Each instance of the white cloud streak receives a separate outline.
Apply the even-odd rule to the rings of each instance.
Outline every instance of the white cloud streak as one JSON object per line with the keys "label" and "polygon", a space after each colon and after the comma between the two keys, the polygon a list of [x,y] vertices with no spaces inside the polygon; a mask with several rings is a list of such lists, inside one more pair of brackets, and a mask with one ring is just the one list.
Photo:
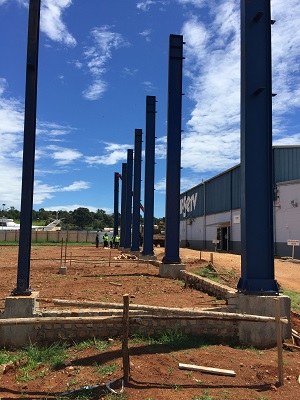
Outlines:
{"label": "white cloud streak", "polygon": [[76,40],[73,36],[68,30],[64,22],[63,23],[62,15],[65,10],[72,5],[72,0],[43,0],[41,7],[41,31],[45,33],[51,40],[64,44],[70,47],[76,46]]}
{"label": "white cloud streak", "polygon": [[[64,44],[69,47],[73,47],[77,45],[76,40],[73,36],[68,30],[67,27],[63,21],[62,16],[63,12],[74,3],[72,0],[44,0],[41,2],[40,23],[40,28],[43,33],[50,39],[55,42],[58,42]],[[16,0],[18,4],[28,8],[29,2],[28,0]],[[0,6],[9,2],[6,0],[0,0]],[[12,0],[9,1],[12,3]]]}
{"label": "white cloud streak", "polygon": [[127,149],[132,148],[132,145],[125,144],[105,143],[104,151],[104,155],[98,156],[89,156],[85,158],[86,163],[90,165],[98,165],[96,164],[105,165],[113,165],[118,163],[122,161],[126,161],[127,159]]}
{"label": "white cloud streak", "polygon": [[107,83],[103,80],[103,76],[106,72],[106,65],[108,60],[112,58],[112,50],[116,50],[121,47],[129,45],[127,41],[123,38],[121,34],[111,31],[108,26],[95,27],[91,32],[91,36],[93,40],[94,45],[85,49],[84,55],[88,69],[93,78],[93,81],[87,89],[83,91],[83,96],[88,100],[96,100],[100,98],[107,89]]}
{"label": "white cloud streak", "polygon": [[67,186],[63,186],[55,185],[52,186],[44,183],[38,180],[36,180],[34,184],[34,197],[33,201],[34,205],[38,205],[43,203],[46,200],[52,199],[56,193],[63,192],[75,192],[83,190],[90,188],[90,183],[83,181],[74,181],[71,185]]}

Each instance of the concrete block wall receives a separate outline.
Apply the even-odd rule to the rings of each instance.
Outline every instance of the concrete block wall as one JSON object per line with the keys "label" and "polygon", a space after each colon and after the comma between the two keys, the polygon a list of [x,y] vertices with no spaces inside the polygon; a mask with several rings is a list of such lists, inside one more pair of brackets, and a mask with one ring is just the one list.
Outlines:
{"label": "concrete block wall", "polygon": [[[150,314],[149,317],[138,318],[133,316],[130,320],[129,331],[130,335],[137,334],[148,336],[153,336],[161,334],[165,332],[179,331],[185,334],[193,334],[208,338],[217,341],[224,341],[237,342],[238,334],[238,323],[234,321],[211,320],[208,318],[195,320],[191,319],[153,319]],[[94,337],[100,338],[117,337],[122,337],[122,318],[111,321],[105,321],[98,323],[60,323],[54,322],[50,324],[42,324],[34,325],[32,333],[32,337],[39,343],[48,344],[57,340],[80,341],[90,339]],[[73,311],[68,313],[65,311],[61,313],[55,312],[56,316],[80,316],[99,315],[98,311],[89,310],[85,312],[79,311],[78,315]],[[49,311],[44,316],[50,316]],[[160,315],[167,315],[165,312]]]}
{"label": "concrete block wall", "polygon": [[227,300],[229,295],[236,293],[237,291],[227,286],[213,281],[207,278],[201,277],[200,276],[182,269],[180,273],[180,278],[184,281],[186,285],[197,290],[202,291],[206,293],[219,299]]}

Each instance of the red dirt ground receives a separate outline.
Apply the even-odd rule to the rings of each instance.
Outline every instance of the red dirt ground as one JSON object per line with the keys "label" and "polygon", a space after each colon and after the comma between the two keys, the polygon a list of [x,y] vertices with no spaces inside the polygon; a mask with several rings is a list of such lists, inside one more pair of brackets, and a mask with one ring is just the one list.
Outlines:
{"label": "red dirt ground", "polygon": [[[121,343],[114,339],[107,350],[97,350],[92,347],[76,352],[70,347],[67,364],[56,371],[46,370],[44,365],[40,367],[41,375],[46,375],[24,383],[18,381],[17,365],[0,375],[0,399],[16,398],[21,399],[66,399],[58,393],[84,386],[102,384],[88,397],[88,391],[73,394],[72,398],[91,399],[104,399],[161,400],[169,397],[175,400],[221,400],[225,399],[246,400],[292,400],[300,398],[300,352],[284,351],[284,385],[278,388],[277,349],[260,350],[231,348],[224,343],[196,348],[186,348],[178,350],[164,344],[130,343],[130,358],[131,372],[130,383],[125,385],[124,394],[115,398],[105,387],[105,383],[115,378],[122,378],[122,368]],[[223,304],[203,293],[184,287],[180,281],[158,278],[157,267],[150,264],[118,260],[113,259],[121,253],[117,250],[97,249],[93,246],[77,246],[71,245],[66,249],[59,246],[47,246],[33,245],[31,255],[31,287],[40,292],[40,300],[57,298],[71,300],[85,300],[121,303],[123,294],[128,293],[134,297],[133,301],[137,304],[174,307],[207,308]],[[0,307],[3,311],[5,299],[16,286],[18,248],[14,246],[0,246],[0,288],[1,292]],[[275,260],[275,273],[277,281],[286,289],[300,292],[300,264]],[[221,273],[231,272],[225,275],[225,284],[235,287],[240,271],[240,256],[213,252],[215,269]],[[211,253],[203,252],[196,251],[181,248],[180,255],[188,270],[192,271],[209,263]],[[220,376],[182,370],[178,369],[178,363],[193,364],[236,371],[236,377]],[[116,364],[116,369],[113,373],[100,376],[95,374],[93,366],[96,363],[102,366]],[[293,328],[300,332],[299,317],[293,316]],[[67,275],[58,275],[60,264],[67,265]],[[158,260],[162,259],[165,249],[155,249]],[[50,307],[49,303],[41,301],[40,307]]]}

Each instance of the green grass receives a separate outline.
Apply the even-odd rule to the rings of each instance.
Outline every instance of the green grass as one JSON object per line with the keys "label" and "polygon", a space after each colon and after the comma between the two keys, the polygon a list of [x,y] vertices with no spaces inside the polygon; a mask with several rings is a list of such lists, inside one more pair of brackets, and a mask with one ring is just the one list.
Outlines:
{"label": "green grass", "polygon": [[213,343],[209,343],[209,341],[204,338],[194,335],[187,335],[176,329],[169,332],[165,332],[159,335],[153,336],[134,335],[130,338],[130,342],[134,344],[138,344],[157,345],[167,345],[170,349],[175,350],[180,350],[192,348],[201,348],[210,346]]}
{"label": "green grass", "polygon": [[117,371],[117,369],[120,367],[115,363],[103,366],[96,363],[93,366],[96,372],[102,375],[110,375]]}
{"label": "green grass", "polygon": [[87,349],[93,347],[98,350],[102,350],[101,351],[105,350],[109,347],[109,343],[107,341],[96,339],[98,338],[92,338],[94,339],[90,339],[77,343],[75,343],[74,346],[75,350],[82,350]]}
{"label": "green grass", "polygon": [[194,272],[195,274],[200,276],[203,277],[207,278],[211,280],[219,283],[221,282],[221,278],[218,276],[213,274],[209,266],[206,266],[202,268],[195,271]]}
{"label": "green grass", "polygon": [[202,395],[200,396],[195,396],[191,399],[194,400],[216,400],[216,398],[210,396],[208,391],[204,391]]}
{"label": "green grass", "polygon": [[[17,380],[20,382],[24,382],[36,379],[38,377],[44,377],[47,373],[48,369],[56,369],[65,361],[66,357],[66,348],[64,344],[56,343],[48,347],[39,347],[39,346],[30,344],[19,353],[19,355],[22,361],[22,366],[18,369]],[[40,372],[33,372],[41,365],[47,366]]]}
{"label": "green grass", "polygon": [[300,293],[288,290],[283,289],[283,294],[289,296],[291,300],[291,309],[295,311],[300,312]]}

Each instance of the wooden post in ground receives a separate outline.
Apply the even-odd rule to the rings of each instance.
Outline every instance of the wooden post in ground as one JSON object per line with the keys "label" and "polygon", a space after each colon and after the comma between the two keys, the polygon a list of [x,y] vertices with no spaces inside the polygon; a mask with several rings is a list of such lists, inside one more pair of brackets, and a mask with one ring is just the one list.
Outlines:
{"label": "wooden post in ground", "polygon": [[200,262],[201,260],[201,250],[200,252]]}
{"label": "wooden post in ground", "polygon": [[109,268],[111,264],[111,251],[110,249],[109,256]]}
{"label": "wooden post in ground", "polygon": [[277,340],[278,360],[278,377],[279,385],[283,385],[284,381],[283,374],[283,359],[282,338],[282,327],[280,319],[280,301],[276,297],[275,302],[275,318],[276,336]]}
{"label": "wooden post in ground", "polygon": [[213,263],[213,253],[210,253],[210,261],[212,265]]}
{"label": "wooden post in ground", "polygon": [[63,252],[63,243],[64,239],[62,237],[61,242],[61,248],[60,263],[60,269],[62,266]]}
{"label": "wooden post in ground", "polygon": [[129,323],[129,295],[124,293],[123,298],[123,333],[122,346],[123,366],[124,380],[127,384],[128,383],[130,378],[130,372],[129,351],[128,345]]}

